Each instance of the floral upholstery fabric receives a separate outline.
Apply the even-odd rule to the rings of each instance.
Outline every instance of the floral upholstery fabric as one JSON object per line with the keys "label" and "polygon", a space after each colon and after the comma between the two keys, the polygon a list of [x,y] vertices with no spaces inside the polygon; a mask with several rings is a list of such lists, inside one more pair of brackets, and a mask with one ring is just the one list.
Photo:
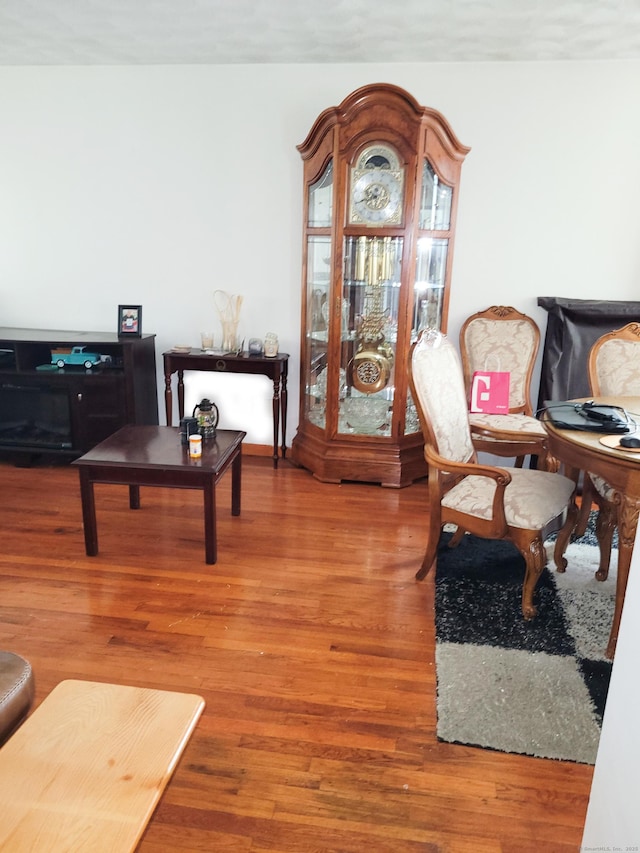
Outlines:
{"label": "floral upholstery fabric", "polygon": [[537,341],[534,328],[528,323],[521,320],[497,321],[480,317],[469,324],[465,333],[465,342],[471,375],[476,371],[508,371],[510,375],[510,408],[517,408],[526,405],[528,390],[525,386],[526,372]]}
{"label": "floral upholstery fabric", "polygon": [[467,461],[473,456],[474,450],[470,434],[466,394],[460,360],[457,352],[445,336],[438,332],[431,331],[424,334],[414,349],[412,363],[412,373],[419,404],[430,423],[436,440],[438,453],[445,458],[457,461]]}
{"label": "floral upholstery fabric", "polygon": [[[505,491],[504,503],[506,523],[512,527],[528,529],[541,529],[556,517],[561,514],[569,502],[574,489],[574,483],[569,479],[558,474],[514,468],[506,468],[512,479]],[[485,477],[469,476],[448,492],[441,501],[442,505],[481,518],[491,519],[492,502],[496,487],[495,482]]]}
{"label": "floral upholstery fabric", "polygon": [[494,414],[470,413],[469,418],[472,431],[474,427],[481,428],[492,428],[501,431],[507,431],[517,433],[522,433],[533,434],[542,438],[546,436],[546,431],[540,422],[535,418],[531,416],[520,414]]}
{"label": "floral upholstery fabric", "polygon": [[602,344],[597,354],[596,363],[596,369],[601,395],[624,396],[640,396],[640,343],[633,341],[611,339]]}

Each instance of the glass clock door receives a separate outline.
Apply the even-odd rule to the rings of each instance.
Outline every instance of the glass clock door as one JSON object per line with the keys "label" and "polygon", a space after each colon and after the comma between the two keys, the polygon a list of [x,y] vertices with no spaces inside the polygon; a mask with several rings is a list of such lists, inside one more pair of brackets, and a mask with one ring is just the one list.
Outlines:
{"label": "glass clock door", "polygon": [[304,404],[306,416],[310,422],[321,428],[326,426],[327,373],[330,318],[331,263],[332,245],[330,233],[333,192],[333,165],[330,161],[321,177],[308,188],[308,231],[306,251],[307,266],[306,281],[306,362],[303,366],[306,392]]}
{"label": "glass clock door", "polygon": [[387,436],[391,434],[391,421],[394,398],[394,381],[398,335],[399,303],[403,242],[402,237],[376,237],[362,235],[344,238],[344,271],[341,310],[341,327],[340,393],[338,427],[339,433],[375,436]]}
{"label": "glass clock door", "polygon": [[[453,188],[440,179],[428,159],[423,162],[419,218],[419,231],[417,241],[411,343],[416,340],[420,331],[428,328],[441,329],[443,325],[445,288],[451,223]],[[405,424],[405,434],[421,431],[414,402],[408,391]]]}

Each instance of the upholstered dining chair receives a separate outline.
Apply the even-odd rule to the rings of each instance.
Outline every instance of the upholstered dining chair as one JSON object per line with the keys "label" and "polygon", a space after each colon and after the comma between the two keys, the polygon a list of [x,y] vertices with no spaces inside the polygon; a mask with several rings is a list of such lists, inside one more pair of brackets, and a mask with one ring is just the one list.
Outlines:
{"label": "upholstered dining chair", "polygon": [[[526,570],[522,593],[522,612],[525,619],[532,619],[538,613],[532,598],[535,588],[546,562],[543,538],[552,522],[566,513],[575,521],[577,510],[574,500],[575,483],[559,473],[509,467],[497,467],[479,464],[472,439],[463,374],[458,352],[446,336],[435,330],[428,329],[423,332],[410,350],[408,371],[411,390],[418,412],[425,443],[424,452],[428,467],[429,515],[426,554],[416,577],[422,580],[435,564],[441,529],[449,523],[482,538],[511,540],[525,558]],[[565,545],[558,540],[554,557],[558,566]]]}
{"label": "upholstered dining chair", "polygon": [[530,396],[531,377],[540,342],[540,332],[533,319],[510,306],[494,305],[467,318],[460,330],[459,343],[466,389],[470,396],[474,372],[489,370],[506,371],[510,372],[509,412],[505,414],[470,413],[470,422],[475,449],[501,457],[515,458],[516,467],[521,467],[526,455],[538,456],[539,467],[548,470],[551,464],[547,457],[546,433],[541,423],[534,417]]}
{"label": "upholstered dining chair", "polygon": [[[592,396],[640,396],[640,323],[632,322],[621,328],[607,333],[596,340],[590,351],[588,361],[588,377]],[[599,566],[595,576],[599,580],[606,580],[609,572],[613,537],[617,524],[617,506],[614,501],[614,491],[606,481],[597,475],[584,472],[581,508],[575,532],[576,536],[584,535],[592,505],[596,504],[598,511],[596,522],[596,533],[600,554]]]}

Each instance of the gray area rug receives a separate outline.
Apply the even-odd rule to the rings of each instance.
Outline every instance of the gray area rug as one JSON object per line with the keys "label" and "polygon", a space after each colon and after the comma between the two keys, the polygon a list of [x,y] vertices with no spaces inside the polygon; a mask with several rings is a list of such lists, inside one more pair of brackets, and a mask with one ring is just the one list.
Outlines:
{"label": "gray area rug", "polygon": [[443,534],[436,572],[436,644],[438,736],[439,740],[534,756],[594,764],[612,665],[604,655],[613,616],[617,551],[613,550],[610,577],[606,582],[595,581],[599,549],[594,545],[593,516],[587,535],[567,548],[567,573],[557,574],[551,557],[552,543],[548,543],[549,564],[536,590],[537,619],[525,623],[519,608],[525,561],[510,543],[484,540],[467,535],[455,550],[445,547],[450,534]]}

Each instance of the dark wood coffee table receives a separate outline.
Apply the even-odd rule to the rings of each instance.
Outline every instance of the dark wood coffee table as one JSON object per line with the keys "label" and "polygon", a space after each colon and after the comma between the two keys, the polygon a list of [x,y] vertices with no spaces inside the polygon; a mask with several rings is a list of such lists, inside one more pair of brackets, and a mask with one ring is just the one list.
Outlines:
{"label": "dark wood coffee table", "polygon": [[218,430],[215,438],[204,441],[202,456],[197,459],[190,459],[187,447],[181,444],[178,428],[159,426],[130,425],[122,428],[73,463],[79,470],[86,553],[90,557],[98,554],[98,542],[94,490],[94,483],[124,484],[129,486],[129,503],[132,510],[140,507],[140,486],[201,489],[204,494],[204,527],[206,564],[215,564],[217,559],[215,486],[228,468],[232,468],[232,499],[231,514],[238,517],[241,506],[241,471],[243,431]]}

